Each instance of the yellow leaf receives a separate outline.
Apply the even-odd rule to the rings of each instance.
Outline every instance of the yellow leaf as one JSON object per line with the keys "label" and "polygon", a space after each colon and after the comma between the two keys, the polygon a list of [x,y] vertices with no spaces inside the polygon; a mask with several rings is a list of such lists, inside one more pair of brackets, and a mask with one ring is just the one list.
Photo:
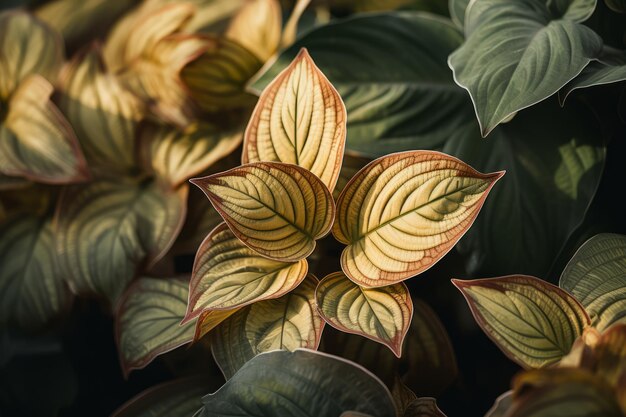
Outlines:
{"label": "yellow leaf", "polygon": [[282,27],[282,17],[281,8],[278,0],[248,0],[233,18],[225,34],[226,37],[237,42],[247,49],[255,54],[260,60],[264,62],[276,52],[280,43]]}
{"label": "yellow leaf", "polygon": [[238,311],[241,308],[235,308],[228,310],[211,310],[202,312],[196,321],[196,325],[194,338],[194,342],[199,340],[218,326],[229,317]]}
{"label": "yellow leaf", "polygon": [[605,379],[609,384],[617,389],[621,378],[626,374],[626,324],[616,324],[608,329],[602,334],[593,348],[593,355],[594,359],[591,366],[591,370]]}
{"label": "yellow leaf", "polygon": [[341,167],[345,145],[346,133],[346,109],[338,93],[314,63],[305,48],[298,55],[286,69],[274,79],[263,92],[254,111],[244,136],[243,163],[262,161],[272,161],[296,164],[311,171],[321,179],[331,191],[334,189]]}
{"label": "yellow leaf", "polygon": [[388,346],[397,357],[401,356],[403,342],[410,325],[413,309],[411,298],[406,285],[401,283],[390,286],[368,289],[360,287],[350,280],[341,272],[335,272],[324,278],[319,284],[316,291],[317,304],[325,321],[339,330],[363,336]]}
{"label": "yellow leaf", "polygon": [[194,264],[190,286],[190,293],[188,307],[184,322],[188,321],[208,310],[228,310],[250,304],[265,299],[276,298],[292,290],[305,278],[308,268],[307,260],[303,259],[295,263],[286,263],[265,258],[244,245],[223,222],[209,234],[198,250]]}
{"label": "yellow leaf", "polygon": [[485,332],[509,358],[526,368],[540,368],[556,363],[569,352],[577,338],[582,335],[584,328],[590,325],[590,319],[582,306],[570,295],[560,288],[536,278],[522,275],[512,275],[504,277],[466,281],[453,280],[466,299],[477,322]]}
{"label": "yellow leaf", "polygon": [[335,209],[331,194],[319,178],[305,169],[294,165],[271,162],[249,164],[221,173],[190,181],[202,189],[236,236],[248,247],[266,257],[287,262],[293,262],[304,258],[313,252],[316,240],[326,235],[330,230],[335,213]]}
{"label": "yellow leaf", "polygon": [[358,172],[341,193],[337,205],[337,220],[333,228],[333,234],[339,241],[348,245],[341,255],[341,267],[348,277],[358,284],[369,288],[393,284],[414,276],[429,268],[449,251],[469,228],[477,216],[491,188],[504,173],[481,174],[456,158],[438,152],[426,151],[407,151],[393,154],[377,159]]}

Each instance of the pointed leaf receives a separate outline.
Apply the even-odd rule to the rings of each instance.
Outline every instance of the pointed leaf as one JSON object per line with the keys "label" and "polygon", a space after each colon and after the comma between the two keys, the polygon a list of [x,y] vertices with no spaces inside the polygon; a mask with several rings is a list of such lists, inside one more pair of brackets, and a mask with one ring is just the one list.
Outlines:
{"label": "pointed leaf", "polygon": [[282,29],[282,18],[281,7],[278,0],[250,0],[243,6],[233,18],[225,34],[226,37],[237,42],[244,47],[253,53],[263,62],[272,56],[278,48],[280,41]]}
{"label": "pointed leaf", "polygon": [[320,282],[316,291],[317,304],[324,320],[337,329],[350,333],[361,335],[388,346],[397,357],[401,356],[403,342],[410,325],[413,309],[411,298],[406,286],[402,283],[390,286],[368,289],[360,287],[350,280],[340,271],[327,276]]}
{"label": "pointed leaf", "polygon": [[299,348],[317,349],[319,345],[324,323],[317,310],[315,299],[315,290],[318,280],[310,274],[298,287],[288,294],[276,299],[258,302],[243,308],[219,325],[211,335],[211,346],[214,358],[225,376],[228,380],[248,361],[260,353],[278,349],[293,351]]}
{"label": "pointed leaf", "polygon": [[274,161],[295,164],[307,169],[317,175],[332,192],[337,181],[341,167],[346,135],[346,109],[338,93],[315,64],[306,50],[302,50],[292,62],[263,92],[253,113],[245,134],[242,162]]}
{"label": "pointed leaf", "polygon": [[304,258],[313,252],[316,240],[324,236],[330,231],[335,214],[335,207],[330,192],[320,179],[306,169],[294,165],[271,162],[249,164],[220,173],[191,181],[202,189],[236,236],[247,246],[264,256],[281,261],[290,262],[297,261]]}
{"label": "pointed leaf", "polygon": [[277,298],[295,288],[306,276],[308,269],[307,261],[303,259],[294,263],[289,263],[268,259],[244,245],[223,222],[211,232],[200,246],[197,253],[191,278],[189,303],[185,320],[190,320],[206,310],[226,310],[247,305],[264,299]]}
{"label": "pointed leaf", "polygon": [[344,250],[341,257],[342,270],[357,284],[368,287],[384,286],[399,282],[418,274],[429,268],[449,251],[470,227],[494,184],[505,173],[482,174],[457,159],[441,153],[428,151],[410,151],[391,155],[377,159],[358,172],[343,190],[337,202],[337,220],[333,228],[333,234],[339,241],[348,245]]}
{"label": "pointed leaf", "polygon": [[120,302],[116,316],[116,339],[121,363],[125,376],[134,369],[140,369],[148,365],[156,357],[192,341],[194,333],[195,323],[179,325],[185,313],[188,294],[188,284],[185,280],[171,279],[140,278],[129,288]]}
{"label": "pointed leaf", "polygon": [[504,277],[466,281],[453,280],[454,285],[463,293],[477,322],[486,333],[510,359],[527,368],[541,368],[555,363],[569,352],[574,342],[590,324],[590,319],[582,306],[569,294],[557,287],[534,277],[519,275],[513,275]]}
{"label": "pointed leaf", "polygon": [[262,353],[245,364],[220,390],[203,398],[204,407],[197,417],[215,417],[229,415],[264,417],[284,416],[301,417],[336,417],[344,411],[352,410],[379,417],[395,417],[395,412],[391,396],[384,384],[365,369],[355,364],[329,355],[307,350],[296,350],[295,352],[277,351]]}
{"label": "pointed leaf", "polygon": [[437,406],[435,398],[423,397],[416,400],[408,406],[403,415],[403,417],[447,417]]}
{"label": "pointed leaf", "polygon": [[616,323],[626,323],[626,236],[614,234],[600,234],[593,237],[582,245],[574,255],[562,273],[559,283],[560,287],[568,291],[581,302],[592,318],[594,326],[601,331]]}

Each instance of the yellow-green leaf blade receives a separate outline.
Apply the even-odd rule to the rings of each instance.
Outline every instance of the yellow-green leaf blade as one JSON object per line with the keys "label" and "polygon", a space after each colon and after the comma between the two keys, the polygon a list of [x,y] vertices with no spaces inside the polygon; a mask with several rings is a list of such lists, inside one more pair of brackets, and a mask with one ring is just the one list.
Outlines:
{"label": "yellow-green leaf blade", "polygon": [[247,49],[252,52],[263,62],[267,61],[277,50],[280,43],[282,28],[282,15],[280,3],[276,0],[250,0],[238,11],[231,21],[225,35],[228,38],[237,42]]}
{"label": "yellow-green leaf blade", "polygon": [[337,219],[333,228],[333,234],[339,241],[348,245],[341,255],[341,267],[348,277],[361,286],[372,287],[394,284],[418,274],[429,268],[449,251],[469,228],[477,216],[489,192],[495,183],[504,173],[482,174],[456,158],[438,152],[426,151],[409,151],[389,155],[373,161],[355,175],[342,192],[337,203]]}
{"label": "yellow-green leaf blade", "polygon": [[315,290],[318,280],[310,274],[298,287],[288,294],[276,299],[257,302],[241,309],[217,327],[212,334],[211,339],[212,352],[225,377],[229,379],[248,361],[260,353],[278,349],[293,351],[299,348],[317,349],[319,345],[324,323],[316,308],[315,299]]}
{"label": "yellow-green leaf blade", "polygon": [[272,161],[289,163],[301,166],[316,174],[333,191],[341,168],[346,136],[346,109],[338,93],[315,64],[304,47],[289,66],[263,91],[252,116],[244,137],[243,163],[262,161]]}
{"label": "yellow-green leaf blade", "polygon": [[574,342],[590,324],[590,319],[582,306],[568,293],[555,286],[533,277],[517,275],[503,277],[468,281],[452,280],[465,297],[476,320],[483,330],[509,358],[526,368],[541,368],[555,363],[569,352]]}
{"label": "yellow-green leaf blade", "polygon": [[196,321],[196,326],[193,341],[196,342],[202,338],[239,310],[241,308],[236,308],[229,310],[211,310],[202,312]]}
{"label": "yellow-green leaf blade", "polygon": [[411,298],[406,286],[402,283],[390,286],[368,289],[360,287],[350,280],[340,271],[327,276],[320,282],[316,291],[317,304],[325,321],[337,329],[350,333],[361,335],[388,346],[397,357],[401,356],[403,342],[410,325],[413,309]]}
{"label": "yellow-green leaf blade", "polygon": [[272,162],[260,162],[245,165],[225,172],[193,180],[193,183],[202,189],[236,236],[247,246],[266,257],[288,262],[293,262],[304,258],[314,251],[316,240],[326,235],[330,230],[335,213],[335,207],[329,190],[314,174],[298,166]]}
{"label": "yellow-green leaf blade", "polygon": [[247,305],[264,299],[277,298],[295,288],[306,276],[308,269],[307,261],[303,259],[294,263],[287,263],[266,258],[244,245],[223,222],[213,230],[199,247],[193,269],[190,285],[190,297],[186,320],[196,317],[205,310],[227,310]]}

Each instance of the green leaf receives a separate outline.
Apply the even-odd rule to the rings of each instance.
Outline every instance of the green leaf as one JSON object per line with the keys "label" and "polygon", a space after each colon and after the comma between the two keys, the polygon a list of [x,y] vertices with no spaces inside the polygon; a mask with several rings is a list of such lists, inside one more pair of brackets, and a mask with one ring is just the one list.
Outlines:
{"label": "green leaf", "polygon": [[115,324],[116,338],[120,360],[123,371],[126,377],[132,370],[144,368],[158,356],[168,352],[192,341],[195,329],[195,323],[180,324],[185,314],[189,290],[187,281],[176,279],[162,279],[142,277],[129,287],[121,300],[117,311]]}
{"label": "green leaf", "polygon": [[618,13],[626,13],[626,1],[622,0],[604,0],[607,6],[612,10]]}
{"label": "green leaf", "polygon": [[6,222],[0,229],[0,288],[0,323],[17,325],[21,328],[40,327],[70,307],[71,294],[58,269],[55,257],[54,232],[50,218],[37,218],[33,216],[21,214],[19,218]]}
{"label": "green leaf", "polygon": [[276,351],[261,354],[245,364],[220,390],[203,398],[204,407],[198,417],[215,417],[227,415],[266,417],[282,416],[301,417],[336,417],[344,411],[352,410],[379,417],[395,417],[395,411],[391,396],[384,384],[370,373],[356,364],[325,354],[299,349],[294,352]]}
{"label": "green leaf", "polygon": [[462,35],[449,20],[424,13],[396,12],[356,16],[316,28],[300,37],[297,42],[279,55],[275,63],[251,85],[252,90],[260,91],[293,60],[302,46],[306,47],[317,65],[341,95],[347,110],[347,149],[369,156],[375,157],[398,151],[417,149],[435,149],[442,146],[449,137],[462,134],[475,120],[467,94],[453,82],[446,57],[462,43]]}
{"label": "green leaf", "polygon": [[299,348],[306,348],[316,350],[320,342],[324,323],[317,310],[315,299],[315,290],[317,283],[317,279],[309,275],[298,287],[288,294],[276,299],[258,302],[243,308],[223,322],[211,333],[211,348],[215,359],[226,378],[230,379],[245,363],[260,353],[278,349],[293,351]]}
{"label": "green leaf", "polygon": [[464,28],[465,17],[465,13],[469,3],[470,3],[470,0],[448,0],[448,7],[451,19],[460,29]]}
{"label": "green leaf", "polygon": [[454,72],[455,81],[468,90],[473,102],[483,136],[487,136],[497,125],[512,117],[517,111],[533,105],[552,95],[582,71],[585,66],[601,52],[603,44],[602,39],[594,31],[580,23],[591,15],[595,7],[595,0],[561,0],[550,2],[543,0],[482,0],[471,5],[466,12],[466,23],[471,20],[474,25],[471,30],[465,43],[450,56],[449,63]]}
{"label": "green leaf", "polygon": [[601,331],[616,323],[626,323],[626,236],[614,234],[600,234],[593,237],[582,245],[574,255],[562,273],[559,284],[561,288],[566,290],[579,300],[591,316],[594,326]]}
{"label": "green leaf", "polygon": [[61,197],[57,214],[58,227],[57,246],[61,268],[74,292],[78,294],[93,293],[107,297],[113,305],[136,273],[138,266],[144,263],[153,264],[166,253],[182,226],[186,208],[187,186],[174,191],[162,189],[156,182],[100,181],[85,186],[67,189]]}
{"label": "green leaf", "polygon": [[493,341],[510,359],[527,368],[540,368],[556,363],[570,351],[575,340],[582,335],[584,328],[590,325],[590,319],[582,306],[573,297],[563,290],[534,277],[519,275],[513,275],[504,277],[466,281],[453,280],[454,285],[463,293],[478,324]]}
{"label": "green leaf", "polygon": [[559,99],[562,105],[564,104],[567,98],[574,90],[618,82],[626,80],[626,65],[611,65],[599,62],[592,62],[574,79],[559,91]]}

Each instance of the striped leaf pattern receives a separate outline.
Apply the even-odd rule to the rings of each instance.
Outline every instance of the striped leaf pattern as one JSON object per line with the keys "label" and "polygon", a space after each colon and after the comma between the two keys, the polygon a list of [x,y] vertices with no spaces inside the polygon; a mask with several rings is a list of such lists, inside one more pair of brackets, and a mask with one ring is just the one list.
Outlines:
{"label": "striped leaf pattern", "polygon": [[248,50],[252,52],[263,62],[267,61],[277,50],[280,44],[282,28],[282,17],[281,6],[278,0],[250,0],[241,8],[231,21],[225,35],[228,38],[237,42]]}
{"label": "striped leaf pattern", "polygon": [[582,306],[573,297],[563,290],[537,278],[521,275],[513,275],[504,277],[467,281],[453,280],[466,299],[477,322],[485,332],[509,358],[526,368],[540,368],[556,363],[570,351],[574,342],[590,324],[590,319]]}
{"label": "striped leaf pattern", "polygon": [[260,353],[278,349],[293,351],[298,348],[317,349],[319,345],[324,323],[317,310],[315,300],[315,290],[318,280],[310,274],[297,288],[288,294],[276,299],[257,302],[241,309],[217,327],[211,335],[211,343],[212,351],[217,363],[227,379],[231,378],[245,363]]}
{"label": "striped leaf pattern", "polygon": [[116,339],[123,371],[127,375],[132,369],[141,369],[150,363],[155,357],[192,341],[195,327],[194,323],[189,323],[181,326],[180,323],[185,313],[188,294],[188,284],[185,280],[171,279],[140,278],[128,290],[121,301],[116,316]]}
{"label": "striped leaf pattern", "polygon": [[198,250],[191,277],[189,303],[185,321],[190,320],[206,310],[227,310],[244,306],[263,299],[276,298],[292,290],[305,278],[308,268],[307,260],[303,259],[294,263],[288,263],[265,258],[243,244],[232,232],[225,223],[221,223],[209,234]]}
{"label": "striped leaf pattern", "polygon": [[243,163],[262,161],[272,161],[296,164],[309,170],[318,176],[332,192],[334,188],[341,168],[346,137],[346,110],[339,94],[315,64],[304,47],[290,65],[264,90],[254,111],[244,137]]}
{"label": "striped leaf pattern", "polygon": [[333,234],[339,241],[348,245],[341,255],[341,267],[348,277],[361,286],[374,287],[394,284],[420,273],[429,268],[450,250],[469,228],[477,216],[492,186],[505,173],[481,174],[456,158],[438,152],[426,151],[409,151],[389,155],[373,161],[355,175],[342,192],[337,203],[337,220],[333,228]]}
{"label": "striped leaf pattern", "polygon": [[249,164],[207,177],[191,180],[196,185],[202,189],[236,236],[247,246],[266,257],[286,262],[294,262],[304,258],[313,252],[316,240],[326,235],[330,230],[335,214],[335,207],[330,192],[320,179],[306,169],[293,165],[273,162]]}
{"label": "striped leaf pattern", "polygon": [[616,323],[626,323],[626,236],[614,234],[600,234],[595,236],[582,245],[569,262],[561,276],[559,285],[577,298],[585,308],[592,318],[594,326],[601,331]]}
{"label": "striped leaf pattern", "polygon": [[407,286],[401,283],[390,286],[368,289],[360,287],[350,280],[340,271],[329,275],[320,282],[316,291],[316,299],[321,314],[325,321],[339,330],[363,336],[383,344],[390,348],[397,357],[401,356],[403,342],[410,325],[413,309],[411,298]]}

